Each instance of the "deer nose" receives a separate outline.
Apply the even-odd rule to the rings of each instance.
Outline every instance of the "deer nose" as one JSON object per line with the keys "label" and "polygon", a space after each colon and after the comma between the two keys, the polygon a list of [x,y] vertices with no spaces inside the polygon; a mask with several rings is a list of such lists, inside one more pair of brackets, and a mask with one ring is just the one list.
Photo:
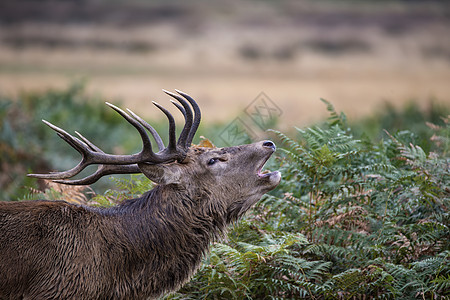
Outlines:
{"label": "deer nose", "polygon": [[264,147],[270,148],[274,150],[275,152],[276,147],[274,143],[273,142],[268,140],[269,141],[264,141],[262,145]]}

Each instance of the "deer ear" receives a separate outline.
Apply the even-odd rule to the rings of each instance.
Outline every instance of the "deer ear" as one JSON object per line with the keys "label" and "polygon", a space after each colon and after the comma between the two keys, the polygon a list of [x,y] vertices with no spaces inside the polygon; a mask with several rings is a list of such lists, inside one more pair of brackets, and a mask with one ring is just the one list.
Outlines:
{"label": "deer ear", "polygon": [[142,173],[148,178],[154,182],[160,184],[180,183],[181,173],[179,172],[179,168],[174,165],[163,165],[143,163],[139,163],[138,166]]}

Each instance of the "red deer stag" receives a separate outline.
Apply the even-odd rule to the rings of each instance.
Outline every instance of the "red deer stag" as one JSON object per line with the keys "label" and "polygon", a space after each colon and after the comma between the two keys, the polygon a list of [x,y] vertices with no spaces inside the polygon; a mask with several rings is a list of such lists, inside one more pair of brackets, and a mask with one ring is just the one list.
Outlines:
{"label": "red deer stag", "polygon": [[[154,102],[157,107],[167,116],[169,124],[169,140],[166,148],[157,132],[150,125],[131,111],[126,112],[110,104],[106,103],[138,130],[143,142],[143,151],[132,155],[108,155],[77,132],[78,137],[73,136],[62,129],[45,121],[63,139],[82,155],[82,161],[71,170],[47,174],[30,174],[30,176],[67,184],[90,184],[107,174],[142,173],[158,185],[139,198],[128,200],[113,208],[97,208],[57,201],[0,202],[0,299],[141,299],[156,298],[168,292],[176,290],[191,277],[198,267],[212,240],[221,236],[225,232],[227,225],[240,217],[267,192],[273,189],[280,183],[281,176],[278,171],[264,174],[260,171],[275,149],[275,145],[270,141],[225,148],[211,148],[189,147],[200,122],[200,110],[195,101],[185,93],[177,91],[178,94],[165,92],[179,102],[172,101],[184,115],[185,123],[177,142],[174,118],[166,109]],[[69,180],[91,164],[99,165],[95,173],[82,179]],[[147,131],[151,133],[159,149],[154,153]]]}

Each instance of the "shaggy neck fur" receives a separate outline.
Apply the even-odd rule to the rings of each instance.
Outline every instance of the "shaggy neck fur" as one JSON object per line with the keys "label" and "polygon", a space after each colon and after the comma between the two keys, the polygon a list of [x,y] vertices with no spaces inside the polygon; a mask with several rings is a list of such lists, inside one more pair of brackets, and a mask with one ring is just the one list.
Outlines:
{"label": "shaggy neck fur", "polygon": [[[128,200],[119,206],[100,211],[106,222],[114,221],[117,225],[114,229],[123,236],[116,241],[129,241],[123,252],[129,259],[122,261],[124,269],[131,271],[130,280],[141,280],[141,288],[149,292],[151,297],[156,297],[167,291],[173,290],[188,280],[198,267],[204,254],[209,248],[210,242],[223,234],[226,226],[226,216],[219,214],[220,211],[225,212],[216,203],[206,191],[197,190],[189,193],[183,188],[173,185],[159,185],[140,198]],[[111,228],[105,225],[106,229]]]}

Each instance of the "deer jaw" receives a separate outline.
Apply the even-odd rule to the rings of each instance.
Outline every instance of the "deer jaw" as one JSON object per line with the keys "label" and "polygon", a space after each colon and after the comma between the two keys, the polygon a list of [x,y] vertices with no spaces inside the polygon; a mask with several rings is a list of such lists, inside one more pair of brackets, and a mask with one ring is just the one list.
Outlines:
{"label": "deer jaw", "polygon": [[262,170],[266,162],[275,151],[275,145],[269,141],[263,141],[258,143],[224,148],[191,148],[183,162],[163,165],[145,164],[139,164],[139,167],[146,176],[153,181],[160,184],[176,184],[192,193],[195,198],[195,194],[210,195],[209,199],[205,199],[200,205],[213,206],[225,207],[225,211],[221,213],[228,223],[237,219],[242,215],[266,193],[276,187],[281,179],[281,174],[277,171],[263,174]]}

